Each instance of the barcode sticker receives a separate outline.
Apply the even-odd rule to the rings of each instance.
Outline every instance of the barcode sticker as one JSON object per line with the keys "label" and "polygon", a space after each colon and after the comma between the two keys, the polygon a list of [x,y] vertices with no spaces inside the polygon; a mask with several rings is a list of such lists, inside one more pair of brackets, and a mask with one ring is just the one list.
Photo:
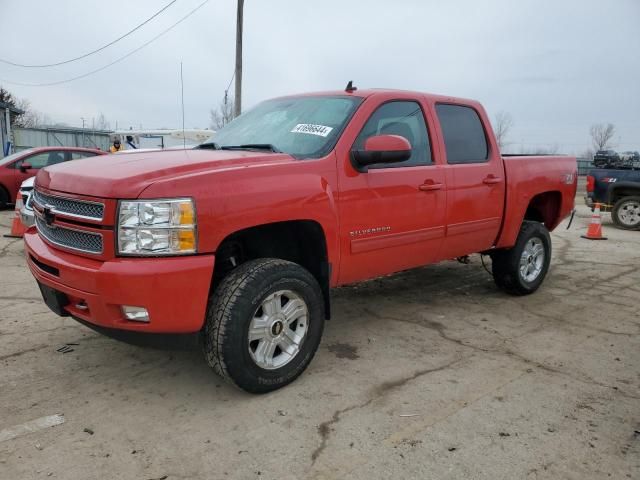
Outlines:
{"label": "barcode sticker", "polygon": [[327,137],[334,128],[321,125],[307,124],[297,124],[291,131],[291,133],[301,133],[315,135],[323,137]]}

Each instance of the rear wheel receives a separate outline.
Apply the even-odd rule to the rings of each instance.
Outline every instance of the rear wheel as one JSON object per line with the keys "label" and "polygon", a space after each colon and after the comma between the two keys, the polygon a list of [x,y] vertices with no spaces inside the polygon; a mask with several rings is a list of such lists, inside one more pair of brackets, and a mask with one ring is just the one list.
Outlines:
{"label": "rear wheel", "polygon": [[549,267],[551,255],[551,242],[548,230],[542,223],[525,221],[522,226],[515,245],[511,249],[492,252],[492,272],[496,285],[508,293],[514,295],[525,295],[535,292],[543,282]]}
{"label": "rear wheel", "polygon": [[251,393],[265,393],[287,385],[304,371],[312,359],[319,345],[324,325],[324,310],[322,293],[316,280],[306,269],[294,263],[277,259],[260,259],[247,262],[228,274],[213,294],[209,304],[203,336],[204,351],[207,361],[214,371],[240,388]]}
{"label": "rear wheel", "polygon": [[624,197],[617,201],[614,206],[612,212],[612,220],[619,228],[630,230],[636,230],[640,229],[640,196],[630,196],[628,197]]}

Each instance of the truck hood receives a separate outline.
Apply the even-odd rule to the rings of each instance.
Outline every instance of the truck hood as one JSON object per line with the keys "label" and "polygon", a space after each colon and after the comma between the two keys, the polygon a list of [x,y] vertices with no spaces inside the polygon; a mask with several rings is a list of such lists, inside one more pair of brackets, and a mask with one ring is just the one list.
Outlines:
{"label": "truck hood", "polygon": [[251,168],[295,161],[290,155],[250,151],[225,151],[202,149],[191,150],[172,150],[137,152],[124,155],[115,154],[98,156],[60,164],[40,170],[37,175],[36,185],[50,190],[104,198],[136,198],[149,186],[158,181],[222,170]]}

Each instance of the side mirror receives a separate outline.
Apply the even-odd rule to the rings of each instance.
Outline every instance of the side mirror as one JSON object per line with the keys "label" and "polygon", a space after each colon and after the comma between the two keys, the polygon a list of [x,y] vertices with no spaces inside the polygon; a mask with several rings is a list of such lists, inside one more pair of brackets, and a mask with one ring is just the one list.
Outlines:
{"label": "side mirror", "polygon": [[411,145],[407,139],[398,135],[377,135],[368,138],[365,142],[364,149],[362,150],[355,149],[351,151],[352,160],[352,164],[357,171],[362,172],[368,172],[368,165],[383,163],[396,163],[408,160],[411,157],[412,149]]}
{"label": "side mirror", "polygon": [[27,162],[23,162],[20,166],[19,168],[22,173],[26,173],[29,170],[33,168],[31,164]]}

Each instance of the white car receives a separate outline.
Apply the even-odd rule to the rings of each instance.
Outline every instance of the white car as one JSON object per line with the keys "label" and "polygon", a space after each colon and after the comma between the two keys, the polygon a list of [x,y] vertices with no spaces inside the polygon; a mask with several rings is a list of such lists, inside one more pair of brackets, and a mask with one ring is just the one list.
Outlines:
{"label": "white car", "polygon": [[33,210],[32,205],[32,196],[34,185],[35,180],[36,176],[29,178],[23,182],[20,187],[19,193],[23,201],[23,205],[20,211],[21,220],[25,227],[29,227],[35,223],[35,219]]}

